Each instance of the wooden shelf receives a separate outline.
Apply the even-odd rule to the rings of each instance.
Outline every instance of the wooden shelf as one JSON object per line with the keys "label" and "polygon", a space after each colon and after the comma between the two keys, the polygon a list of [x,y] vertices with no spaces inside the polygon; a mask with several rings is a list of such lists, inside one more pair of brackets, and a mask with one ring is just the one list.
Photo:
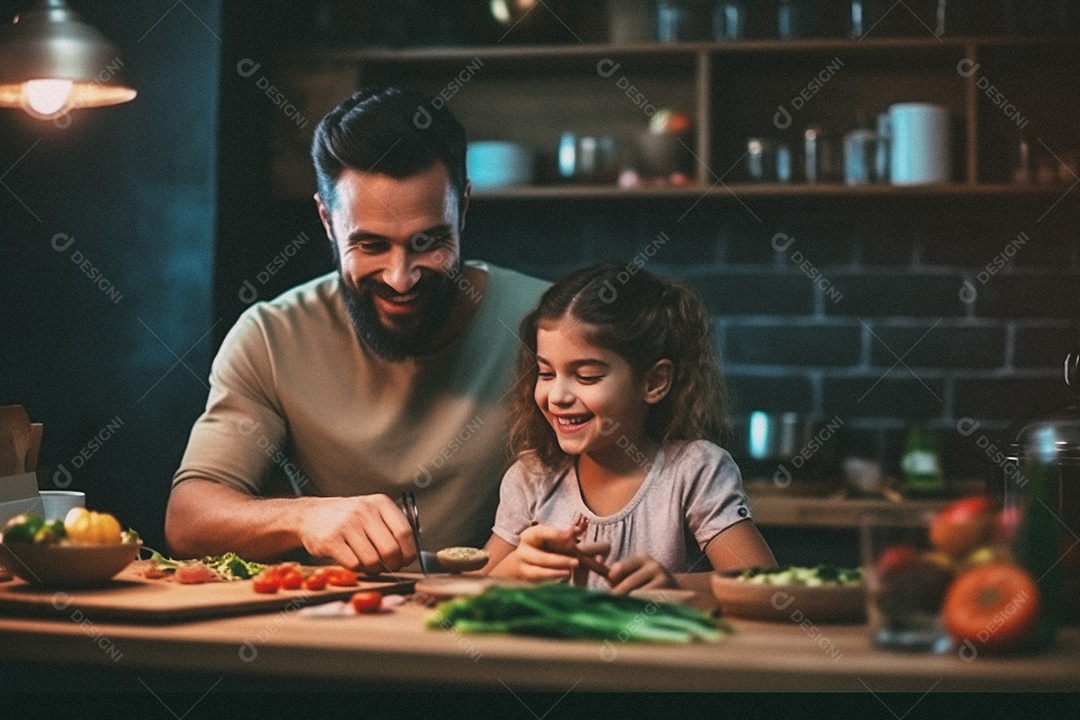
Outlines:
{"label": "wooden shelf", "polygon": [[899,503],[883,499],[854,499],[836,495],[821,497],[773,494],[755,495],[753,490],[748,487],[747,492],[754,522],[761,526],[811,528],[858,529],[861,517],[867,513],[885,511],[902,507],[930,511],[938,510],[948,504],[953,499],[929,500],[909,500]]}
{"label": "wooden shelf", "polygon": [[[780,200],[964,200],[1060,197],[1068,186],[1003,184],[1011,175],[1008,156],[1016,142],[1016,123],[1037,119],[1039,138],[1058,150],[1075,144],[1076,122],[1070,111],[1080,100],[1069,62],[1080,48],[1080,35],[1057,36],[977,36],[846,39],[838,38],[679,43],[536,45],[392,49],[334,48],[298,50],[279,56],[274,80],[284,97],[303,99],[304,126],[280,113],[275,124],[274,188],[279,197],[309,197],[315,188],[308,155],[314,122],[355,88],[374,81],[410,85],[450,105],[473,139],[501,139],[519,141],[535,153],[540,179],[552,177],[556,143],[563,132],[613,137],[627,150],[660,108],[677,108],[692,115],[695,127],[691,150],[697,159],[690,186],[622,189],[612,185],[541,185],[476,191],[477,201],[709,198]],[[801,142],[800,127],[822,125],[839,153],[839,139],[857,117],[880,112],[894,103],[914,99],[944,105],[959,121],[954,140],[954,183],[916,187],[744,183],[714,184],[715,173],[727,169],[745,150],[747,138],[760,136],[789,143]],[[790,127],[776,125],[779,109],[787,110]],[[974,63],[970,73],[957,70],[964,58]],[[740,163],[728,178],[744,177]],[[632,165],[632,151],[620,163]]]}
{"label": "wooden shelf", "polygon": [[612,185],[568,185],[522,186],[476,190],[473,194],[473,199],[494,201],[509,200],[580,199],[632,199],[723,198],[749,197],[762,198],[973,198],[1001,198],[1056,197],[1068,190],[1068,186],[1046,185],[983,185],[953,184],[914,186],[874,185],[851,186],[840,184],[783,184],[769,183],[757,184],[736,183],[715,185],[711,187],[699,185],[622,188]]}
{"label": "wooden shelf", "polygon": [[700,53],[806,53],[844,51],[871,52],[940,49],[962,50],[971,47],[1066,47],[1080,45],[1080,35],[1054,36],[972,36],[868,38],[863,40],[844,38],[823,38],[780,40],[773,39],[672,43],[529,45],[503,45],[460,47],[430,47],[395,49],[373,48],[312,48],[294,51],[281,56],[286,59],[302,59],[351,63],[368,62],[422,63],[445,61],[492,60],[515,60],[530,61],[541,58],[584,58],[616,55],[661,57],[677,55],[691,56]]}

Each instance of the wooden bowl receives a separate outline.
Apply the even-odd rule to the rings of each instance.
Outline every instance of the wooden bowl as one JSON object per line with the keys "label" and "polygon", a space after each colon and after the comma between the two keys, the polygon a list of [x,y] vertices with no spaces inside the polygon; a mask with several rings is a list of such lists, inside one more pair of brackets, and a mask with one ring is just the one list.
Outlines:
{"label": "wooden bowl", "polygon": [[47,587],[74,588],[99,586],[105,584],[128,565],[135,560],[142,543],[122,543],[102,545],[57,544],[0,544],[0,561],[16,576],[31,584]]}
{"label": "wooden bowl", "polygon": [[800,622],[807,620],[815,624],[861,623],[865,621],[866,592],[864,584],[807,586],[799,584],[779,584],[755,583],[715,573],[711,577],[713,593],[720,604],[724,616],[778,622]]}

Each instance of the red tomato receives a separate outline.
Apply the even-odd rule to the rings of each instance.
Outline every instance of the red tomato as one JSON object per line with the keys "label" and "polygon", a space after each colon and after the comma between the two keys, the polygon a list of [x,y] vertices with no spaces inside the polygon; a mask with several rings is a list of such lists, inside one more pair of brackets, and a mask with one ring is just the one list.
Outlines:
{"label": "red tomato", "polygon": [[342,587],[354,586],[358,584],[357,573],[339,566],[333,566],[327,569],[328,584],[335,586],[344,586]]}
{"label": "red tomato", "polygon": [[884,549],[878,557],[875,567],[879,576],[884,576],[919,562],[922,556],[915,547],[905,544],[895,544]]}
{"label": "red tomato", "polygon": [[376,613],[381,610],[382,602],[382,597],[380,593],[369,591],[364,592],[358,592],[352,595],[350,603],[354,610],[359,613]]}
{"label": "red tomato", "polygon": [[276,593],[280,587],[280,579],[269,569],[257,575],[252,580],[254,591],[258,593]]}
{"label": "red tomato", "polygon": [[279,574],[280,588],[288,590],[293,590],[300,589],[303,584],[304,580],[302,573],[298,570],[289,568]]}
{"label": "red tomato", "polygon": [[956,639],[974,644],[976,648],[994,651],[1016,648],[1028,640],[1032,635],[1039,616],[1040,600],[1037,584],[1024,569],[1008,563],[996,562],[963,572],[948,589],[942,611],[942,620],[946,628]]}
{"label": "red tomato", "polygon": [[995,520],[995,515],[989,499],[984,496],[972,496],[952,503],[936,513],[929,524],[929,537],[935,547],[957,557],[963,556],[987,540]]}
{"label": "red tomato", "polygon": [[327,569],[321,568],[312,572],[303,583],[303,587],[308,590],[319,591],[324,590],[328,582],[329,578]]}

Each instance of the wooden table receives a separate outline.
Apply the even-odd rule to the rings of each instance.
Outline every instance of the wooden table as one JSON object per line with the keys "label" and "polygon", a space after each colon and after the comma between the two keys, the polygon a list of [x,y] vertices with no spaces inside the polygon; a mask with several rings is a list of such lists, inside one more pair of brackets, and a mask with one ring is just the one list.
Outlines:
{"label": "wooden table", "polygon": [[320,681],[348,688],[377,688],[382,684],[438,689],[446,687],[522,691],[612,690],[696,691],[831,690],[865,693],[976,690],[1080,690],[1080,628],[1063,629],[1056,647],[1040,655],[1006,658],[979,657],[967,663],[955,654],[936,656],[895,654],[872,649],[863,626],[802,626],[793,622],[777,624],[732,620],[736,632],[718,643],[683,646],[643,645],[498,636],[466,636],[445,630],[422,628],[426,608],[409,603],[387,614],[333,619],[303,617],[295,611],[150,626],[99,623],[84,616],[48,620],[0,618],[0,654],[7,663],[55,663],[60,657],[69,665],[125,672],[198,672],[235,678],[254,677]]}

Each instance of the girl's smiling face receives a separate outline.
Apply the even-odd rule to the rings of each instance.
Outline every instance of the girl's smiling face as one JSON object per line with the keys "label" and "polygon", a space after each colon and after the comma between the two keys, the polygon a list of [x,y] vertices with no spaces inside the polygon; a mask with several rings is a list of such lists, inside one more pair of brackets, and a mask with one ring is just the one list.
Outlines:
{"label": "girl's smiling face", "polygon": [[539,367],[534,396],[536,403],[555,432],[561,449],[569,455],[587,454],[599,463],[607,459],[618,461],[630,445],[641,449],[646,418],[651,405],[663,398],[670,384],[671,361],[661,360],[642,376],[634,370],[626,359],[616,353],[588,342],[588,328],[570,317],[540,324],[537,333],[537,360]]}

